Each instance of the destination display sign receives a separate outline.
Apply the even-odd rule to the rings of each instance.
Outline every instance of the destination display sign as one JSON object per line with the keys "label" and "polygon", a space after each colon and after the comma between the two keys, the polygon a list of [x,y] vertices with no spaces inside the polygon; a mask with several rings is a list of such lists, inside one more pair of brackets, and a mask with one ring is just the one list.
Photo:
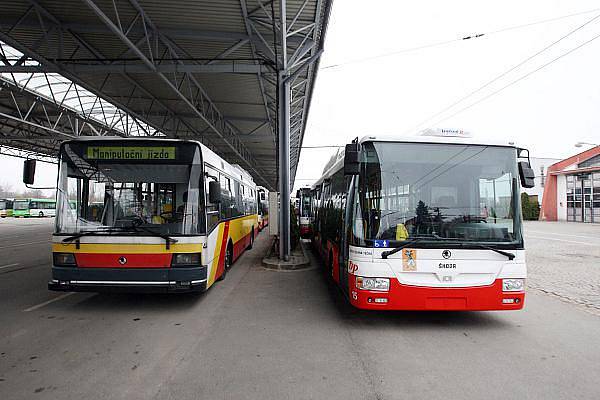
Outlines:
{"label": "destination display sign", "polygon": [[176,146],[171,146],[167,147],[161,146],[105,146],[88,146],[85,154],[86,158],[92,160],[176,160]]}

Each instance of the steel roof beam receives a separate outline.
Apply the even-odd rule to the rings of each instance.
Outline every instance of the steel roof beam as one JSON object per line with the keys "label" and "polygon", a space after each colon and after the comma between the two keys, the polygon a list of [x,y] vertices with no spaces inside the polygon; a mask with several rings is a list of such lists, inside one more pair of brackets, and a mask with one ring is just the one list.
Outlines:
{"label": "steel roof beam", "polygon": [[[121,41],[134,52],[149,69],[155,72],[162,82],[166,85],[202,120],[208,125],[211,129],[227,146],[241,160],[251,169],[255,172],[257,178],[262,179],[267,186],[271,186],[270,182],[266,181],[260,172],[256,170],[253,158],[244,145],[236,140],[235,133],[219,111],[193,76],[189,73],[184,75],[178,84],[176,75],[174,83],[161,72],[157,71],[155,63],[140,49],[130,39],[96,4],[93,0],[82,0]],[[167,48],[175,59],[179,58],[176,44],[164,36],[157,28],[136,0],[128,0],[134,9],[140,14],[142,20],[154,37]],[[182,84],[187,84],[188,89],[195,88],[196,92],[190,91],[190,98],[179,89]],[[178,64],[184,64],[181,60]]]}
{"label": "steel roof beam", "polygon": [[[119,74],[131,84],[133,89],[132,94],[136,91],[141,92],[151,100],[151,104],[149,108],[141,114],[133,111],[128,107],[131,100],[131,96],[128,97],[128,102],[123,104],[114,100],[115,99],[103,93],[103,97],[121,109],[128,113],[127,117],[135,121],[138,127],[144,130],[146,134],[150,134],[139,121],[142,120],[158,131],[169,132],[165,125],[166,121],[163,121],[163,125],[150,122],[146,115],[152,108],[155,103],[174,115],[176,113],[135,81],[127,74]],[[61,34],[66,33],[72,37],[79,46],[98,59],[107,59],[103,55],[90,44],[85,41],[80,35],[71,30],[67,30],[63,24],[55,17],[45,9],[35,0],[29,0],[35,8],[38,24],[34,27],[46,32],[44,27],[45,23],[49,23],[60,29]],[[52,62],[14,40],[9,36],[0,31],[0,40],[21,51],[26,56],[30,57],[43,64],[56,67],[60,67],[62,75],[83,87],[88,87],[85,83],[75,75],[64,69],[62,65],[58,62]],[[200,134],[194,138],[200,140],[211,149],[215,149],[214,144],[209,140],[203,137],[203,133],[194,128],[189,122],[184,119],[178,118],[175,130],[175,135],[179,134],[179,127],[182,125],[187,128],[190,132],[197,132]],[[102,92],[102,88],[89,88],[91,92]],[[110,74],[105,77],[105,83],[110,75]],[[105,33],[108,29],[104,27]],[[47,19],[45,22],[42,17]]]}
{"label": "steel roof beam", "polygon": [[[268,104],[267,95],[268,94],[265,87],[264,80],[266,79],[264,75],[259,71],[257,75],[262,100],[269,124],[273,139],[273,143],[275,140],[275,128],[276,130],[275,122],[271,115],[271,111]],[[252,14],[248,12],[246,0],[240,0],[240,5],[242,13],[244,20],[244,25],[249,38],[253,38],[253,32],[249,15]],[[256,58],[256,51],[254,43],[251,46],[253,58]],[[264,9],[264,4],[260,2],[263,0],[258,0],[259,2],[260,8]],[[273,7],[272,1],[270,6]]]}
{"label": "steel roof beam", "polygon": [[148,74],[157,72],[164,73],[201,73],[208,74],[225,73],[244,74],[275,73],[269,66],[257,64],[237,63],[228,61],[227,63],[211,64],[154,64],[153,70],[149,70],[147,66],[136,64],[120,64],[116,63],[108,64],[101,63],[97,64],[85,64],[71,63],[63,64],[61,68],[43,65],[0,65],[0,73],[29,73],[50,72],[59,73],[65,70],[74,73],[110,73],[133,74]]}

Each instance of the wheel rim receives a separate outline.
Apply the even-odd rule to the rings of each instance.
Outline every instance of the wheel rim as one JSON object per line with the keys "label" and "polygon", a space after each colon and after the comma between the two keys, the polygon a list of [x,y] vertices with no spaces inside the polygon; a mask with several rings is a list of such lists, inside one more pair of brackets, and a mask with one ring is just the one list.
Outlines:
{"label": "wheel rim", "polygon": [[226,270],[230,268],[231,266],[231,255],[230,248],[228,248],[225,255],[225,268]]}

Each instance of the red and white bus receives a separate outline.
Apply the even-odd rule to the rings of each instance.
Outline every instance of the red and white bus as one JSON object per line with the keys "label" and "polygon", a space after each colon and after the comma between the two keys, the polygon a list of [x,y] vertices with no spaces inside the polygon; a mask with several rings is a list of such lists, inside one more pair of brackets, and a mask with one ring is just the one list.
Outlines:
{"label": "red and white bus", "polygon": [[[218,280],[223,279],[235,260],[247,249],[251,248],[258,230],[256,186],[248,173],[237,166],[231,165],[199,142],[179,140],[136,138],[84,138],[62,143],[59,153],[59,173],[57,187],[57,210],[52,249],[53,253],[52,277],[48,285],[49,289],[63,291],[102,291],[106,290],[179,292],[206,290]],[[24,182],[33,182],[31,170],[26,164]]]}
{"label": "red and white bus", "polygon": [[312,219],[311,188],[307,187],[308,188],[302,188],[297,190],[296,197],[298,200],[298,212],[299,222],[300,236],[303,238],[310,238],[312,235]]}
{"label": "red and white bus", "polygon": [[524,306],[526,269],[520,200],[520,186],[533,187],[533,172],[530,167],[528,152],[509,143],[486,143],[463,137],[418,136],[409,139],[374,137],[365,137],[346,146],[346,151],[330,162],[330,167],[311,189],[316,205],[313,243],[322,257],[328,275],[338,284],[353,306],[364,309],[409,310],[517,310]]}

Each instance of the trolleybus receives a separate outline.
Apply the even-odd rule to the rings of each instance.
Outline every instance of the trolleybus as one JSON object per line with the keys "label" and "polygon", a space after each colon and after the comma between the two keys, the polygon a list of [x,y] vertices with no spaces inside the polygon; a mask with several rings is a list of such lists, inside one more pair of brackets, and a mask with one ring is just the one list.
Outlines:
{"label": "trolleybus", "polygon": [[258,195],[257,199],[258,205],[258,225],[260,232],[268,225],[269,221],[269,209],[268,196],[269,192],[266,188],[261,186],[257,186],[257,191]]}
{"label": "trolleybus", "polygon": [[366,137],[347,145],[345,153],[337,158],[312,188],[317,201],[314,243],[324,262],[328,274],[341,288],[353,306],[364,309],[412,310],[517,310],[524,306],[526,269],[520,200],[520,186],[533,187],[533,172],[530,167],[528,152],[509,143],[485,143],[462,137],[421,136],[409,139]]}
{"label": "trolleybus", "polygon": [[[202,291],[224,277],[234,261],[247,249],[252,247],[257,227],[256,187],[251,176],[239,167],[231,165],[199,142],[179,140],[136,138],[86,138],[65,142],[60,146],[57,191],[57,209],[52,249],[53,253],[52,277],[48,285],[49,289],[63,291]],[[32,182],[31,169],[25,164],[24,182]]]}
{"label": "trolleybus", "polygon": [[0,217],[2,218],[9,217],[13,216],[13,203],[14,199],[0,199]]}
{"label": "trolleybus", "polygon": [[56,204],[56,199],[28,198],[26,199],[15,199],[13,204],[13,217],[51,217],[55,216]]}
{"label": "trolleybus", "polygon": [[312,219],[311,188],[302,188],[297,190],[296,197],[299,199],[298,204],[299,208],[298,210],[299,220],[300,236],[303,238],[310,238],[312,234]]}

